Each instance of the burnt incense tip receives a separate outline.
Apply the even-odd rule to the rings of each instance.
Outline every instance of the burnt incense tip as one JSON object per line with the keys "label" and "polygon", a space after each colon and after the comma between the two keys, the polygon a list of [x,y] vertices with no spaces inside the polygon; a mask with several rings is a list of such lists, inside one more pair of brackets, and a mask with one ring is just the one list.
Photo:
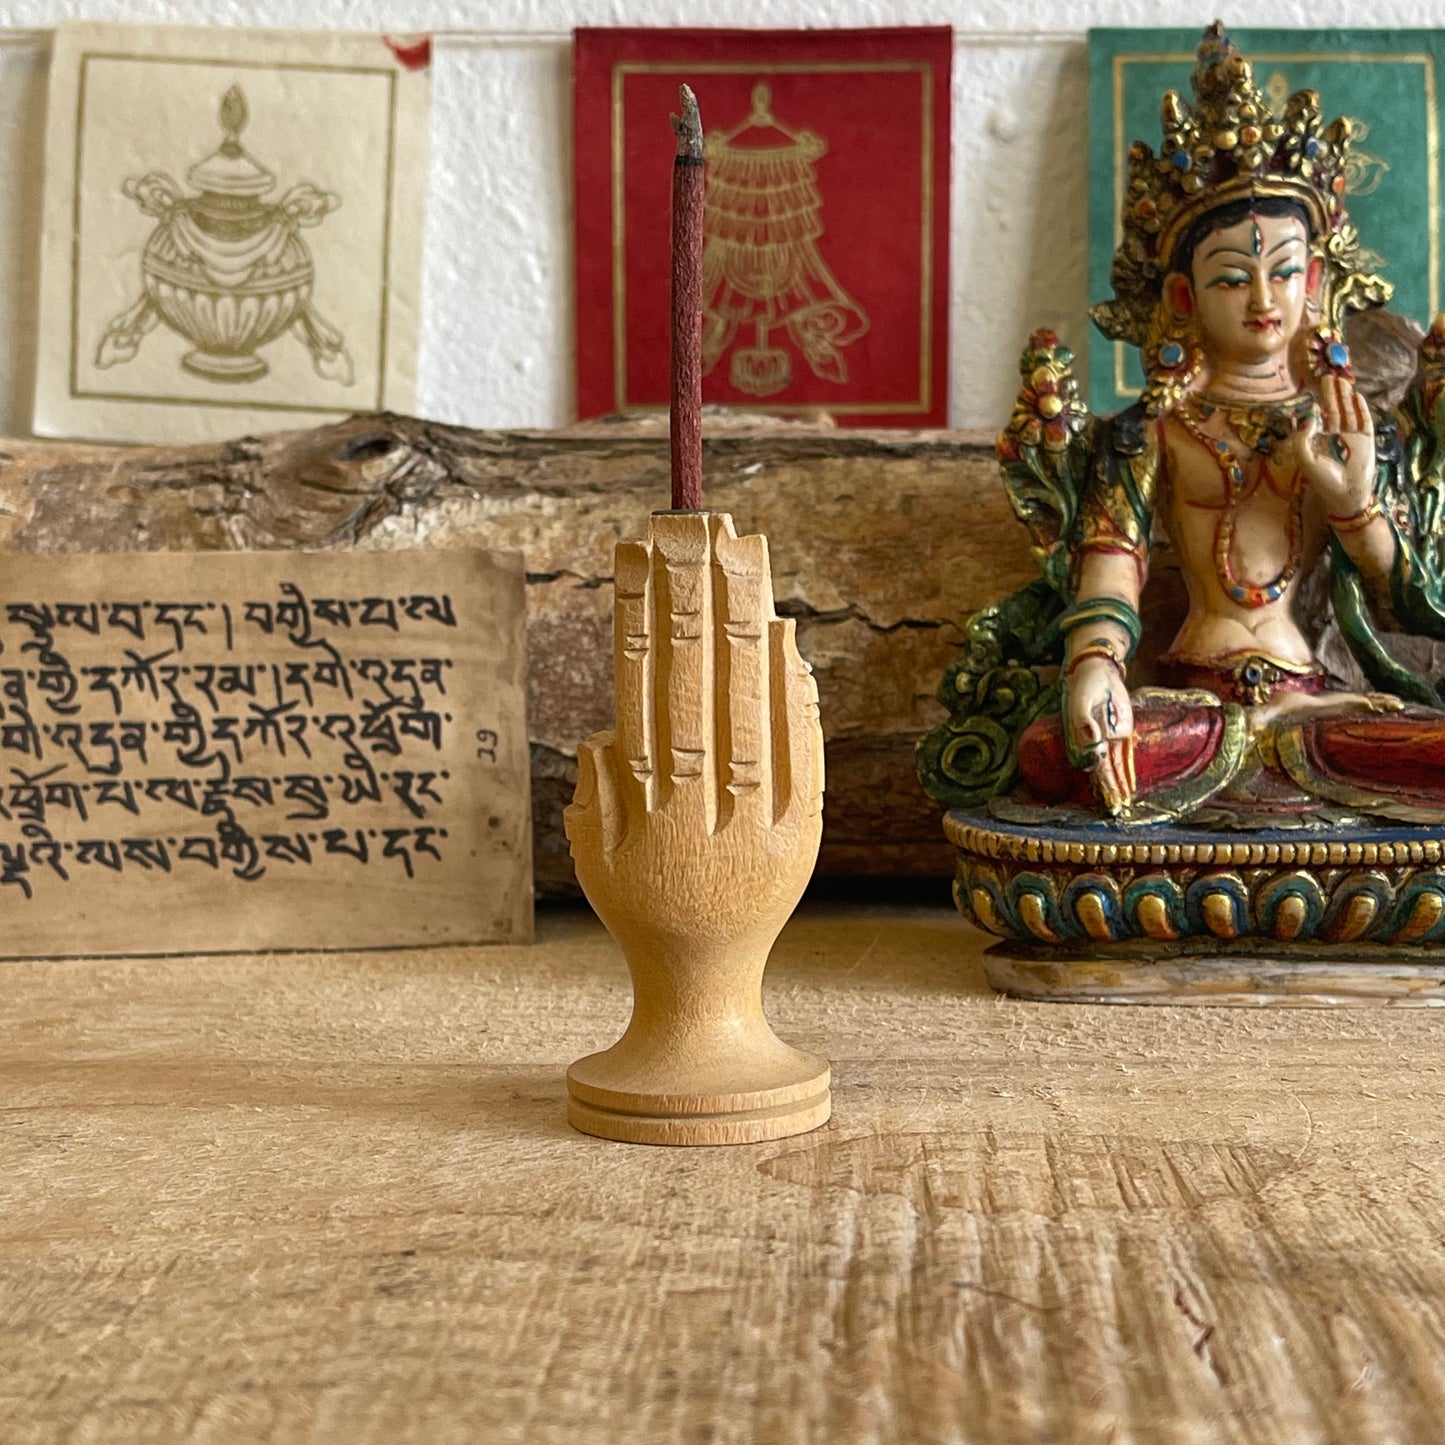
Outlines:
{"label": "burnt incense tip", "polygon": [[703,156],[703,134],[696,97],[688,85],[682,83],[680,90],[681,117],[674,115],[670,118],[678,141],[677,158],[701,162]]}

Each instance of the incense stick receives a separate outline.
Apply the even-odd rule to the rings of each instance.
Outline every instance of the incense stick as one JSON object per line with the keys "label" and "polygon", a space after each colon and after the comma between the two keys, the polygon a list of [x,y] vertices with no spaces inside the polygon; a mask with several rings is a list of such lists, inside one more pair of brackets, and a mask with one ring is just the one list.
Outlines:
{"label": "incense stick", "polygon": [[682,116],[671,117],[677,140],[672,186],[671,399],[670,412],[672,507],[675,511],[702,509],[702,469],[701,424],[702,388],[701,337],[702,319],[701,288],[704,192],[703,135],[696,98],[688,85],[680,86]]}

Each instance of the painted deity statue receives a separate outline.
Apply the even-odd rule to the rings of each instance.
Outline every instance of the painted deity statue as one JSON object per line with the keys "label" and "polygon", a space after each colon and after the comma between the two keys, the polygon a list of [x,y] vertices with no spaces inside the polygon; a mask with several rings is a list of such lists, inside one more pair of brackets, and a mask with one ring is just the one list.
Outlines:
{"label": "painted deity statue", "polygon": [[[919,772],[930,792],[951,807],[948,830],[960,849],[959,901],[984,927],[1025,944],[1088,950],[1134,941],[1252,947],[1254,938],[1379,946],[1445,937],[1445,831],[1445,713],[1437,681],[1410,664],[1429,648],[1399,646],[1405,634],[1445,640],[1445,316],[1424,337],[1417,372],[1398,408],[1372,405],[1356,381],[1343,331],[1348,314],[1383,305],[1392,288],[1370,270],[1343,201],[1351,122],[1323,123],[1319,96],[1302,90],[1276,114],[1218,24],[1205,31],[1193,77],[1194,101],[1164,96],[1162,151],[1132,145],[1111,298],[1091,313],[1106,336],[1138,346],[1148,382],[1138,403],[1116,417],[1092,417],[1078,397],[1070,353],[1051,332],[1035,332],[1022,359],[1023,390],[997,449],[1008,494],[1031,536],[1041,578],[971,619],[966,646],[939,691],[951,715],[920,742]],[[1185,595],[1182,621],[1151,637],[1150,575],[1176,569]],[[1345,645],[1328,666],[1320,639],[1330,623]],[[1361,865],[1350,877],[1313,866],[1332,858]]]}

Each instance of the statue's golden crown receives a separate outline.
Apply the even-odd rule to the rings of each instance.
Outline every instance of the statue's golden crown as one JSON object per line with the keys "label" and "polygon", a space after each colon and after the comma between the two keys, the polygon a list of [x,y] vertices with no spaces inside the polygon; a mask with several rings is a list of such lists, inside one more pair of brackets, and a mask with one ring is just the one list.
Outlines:
{"label": "statue's golden crown", "polygon": [[1309,218],[1313,240],[1327,264],[1330,321],[1339,322],[1345,310],[1381,304],[1391,295],[1391,285],[1363,268],[1358,237],[1345,209],[1346,163],[1353,127],[1345,116],[1323,124],[1318,92],[1306,89],[1293,94],[1277,114],[1254,81],[1251,67],[1218,21],[1204,31],[1192,77],[1193,105],[1171,90],[1164,95],[1161,111],[1164,140],[1159,156],[1140,140],[1130,145],[1122,216],[1123,238],[1115,253],[1111,275],[1115,298],[1092,308],[1091,315],[1107,336],[1143,346],[1176,248],[1196,218],[1245,197],[1287,197],[1301,203]]}

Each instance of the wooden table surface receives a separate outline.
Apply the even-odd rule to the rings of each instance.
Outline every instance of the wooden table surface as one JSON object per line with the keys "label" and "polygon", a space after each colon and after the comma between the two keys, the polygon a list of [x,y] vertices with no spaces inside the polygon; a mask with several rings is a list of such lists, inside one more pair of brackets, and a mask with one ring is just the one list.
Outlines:
{"label": "wooden table surface", "polygon": [[813,906],[792,921],[770,969],[770,1011],[784,1036],[835,1061],[834,1121],[813,1135],[743,1148],[670,1150],[609,1144],[572,1133],[563,1121],[565,1063],[615,1038],[629,997],[621,961],[589,914],[543,914],[538,947],[382,954],[5,965],[0,1024],[0,1441],[5,1445],[573,1442],[1184,1442],[1437,1441],[1445,1437],[1445,1209],[1440,1017],[1427,1010],[1272,1011],[1031,1005],[994,998],[981,983],[978,936],[945,909]]}

